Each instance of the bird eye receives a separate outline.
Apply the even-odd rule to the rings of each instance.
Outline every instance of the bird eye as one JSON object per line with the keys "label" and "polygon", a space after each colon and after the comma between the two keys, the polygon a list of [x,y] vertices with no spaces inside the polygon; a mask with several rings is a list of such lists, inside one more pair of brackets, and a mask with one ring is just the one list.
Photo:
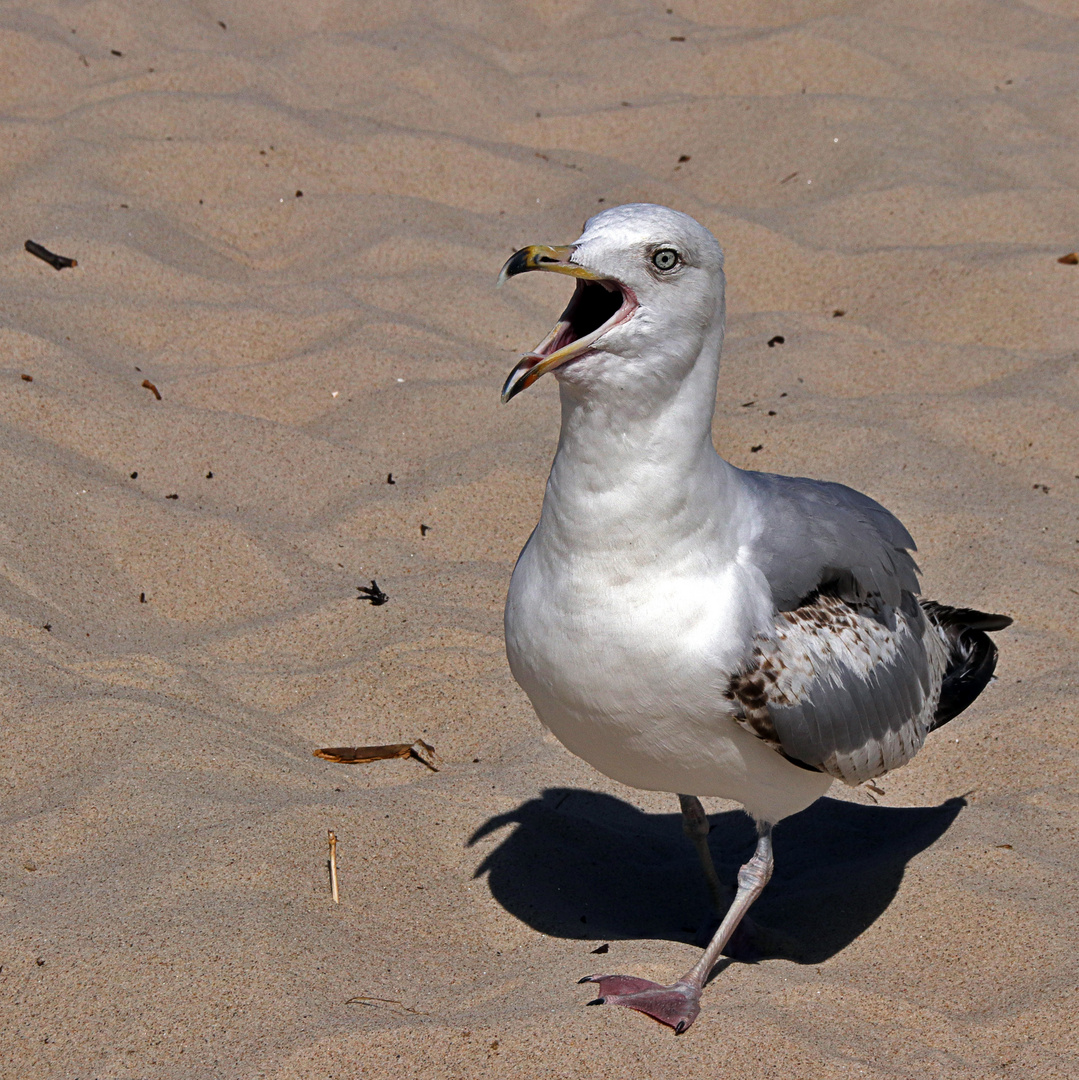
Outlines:
{"label": "bird eye", "polygon": [[656,251],[652,257],[653,265],[662,272],[668,272],[674,269],[680,261],[677,252],[673,249],[665,248]]}

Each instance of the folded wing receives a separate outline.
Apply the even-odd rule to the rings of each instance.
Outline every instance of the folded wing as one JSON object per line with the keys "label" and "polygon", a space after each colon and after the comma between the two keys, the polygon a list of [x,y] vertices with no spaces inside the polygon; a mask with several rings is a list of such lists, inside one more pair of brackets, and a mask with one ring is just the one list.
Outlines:
{"label": "folded wing", "polygon": [[735,720],[795,764],[832,775],[852,785],[876,777],[909,761],[922,745],[927,733],[953,717],[975,699],[991,678],[997,651],[983,629],[1001,629],[1011,621],[1005,617],[951,609],[931,602],[919,603],[911,593],[904,593],[897,608],[876,597],[854,603],[822,590],[796,610],[777,613],[773,635],[759,638],[747,669],[732,679],[726,695],[735,705]]}
{"label": "folded wing", "polygon": [[892,607],[899,606],[903,592],[918,593],[917,566],[911,554],[917,548],[907,529],[888,510],[867,496],[841,484],[755,472],[740,473],[749,498],[753,501],[757,529],[748,546],[749,558],[760,568],[769,582],[778,611],[793,610],[814,591],[826,589],[847,600],[859,601],[875,594]]}

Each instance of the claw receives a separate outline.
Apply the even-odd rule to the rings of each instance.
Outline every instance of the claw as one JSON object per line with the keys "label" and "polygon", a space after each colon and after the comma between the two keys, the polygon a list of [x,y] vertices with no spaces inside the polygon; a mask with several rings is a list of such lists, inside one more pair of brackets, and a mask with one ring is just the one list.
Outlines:
{"label": "claw", "polygon": [[613,1004],[625,1006],[641,1012],[674,1029],[676,1034],[680,1034],[689,1028],[699,1013],[699,989],[686,982],[679,981],[667,987],[641,978],[618,975],[591,975],[579,981],[599,983],[600,996],[588,1004]]}

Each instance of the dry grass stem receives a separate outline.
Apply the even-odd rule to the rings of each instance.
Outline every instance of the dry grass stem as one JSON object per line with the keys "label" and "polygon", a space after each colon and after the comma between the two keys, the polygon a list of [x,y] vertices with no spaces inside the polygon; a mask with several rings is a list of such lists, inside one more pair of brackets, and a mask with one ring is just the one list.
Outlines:
{"label": "dry grass stem", "polygon": [[334,831],[328,830],[328,836],[330,877],[333,902],[339,905],[339,896],[337,872],[336,859],[336,849],[337,839]]}

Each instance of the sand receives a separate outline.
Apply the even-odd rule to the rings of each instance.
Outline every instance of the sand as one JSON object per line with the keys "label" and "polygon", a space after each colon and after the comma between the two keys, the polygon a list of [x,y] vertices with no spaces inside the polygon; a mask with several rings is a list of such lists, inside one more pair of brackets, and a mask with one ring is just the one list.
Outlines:
{"label": "sand", "polygon": [[[0,1073],[6,1078],[667,1078],[1042,1078],[1076,1076],[1079,537],[1079,268],[1057,261],[1079,247],[1079,14],[1071,1],[658,3],[175,3],[40,0],[0,13],[0,488],[2,771],[0,873]],[[719,972],[693,1031],[680,1038],[629,1010],[586,1007],[579,976],[604,969],[670,979],[689,964],[708,899],[670,797],[620,788],[547,739],[504,663],[500,612],[513,560],[535,520],[558,429],[553,379],[502,407],[497,393],[517,354],[541,340],[569,291],[564,280],[532,276],[495,291],[498,267],[518,245],[569,242],[596,209],[638,199],[680,207],[709,225],[727,250],[730,322],[715,428],[717,447],[737,465],[842,480],[893,508],[916,536],[929,597],[1011,614],[995,685],[875,794],[841,789],[777,830],[778,871],[756,914],[775,937],[767,958]],[[421,739],[437,747],[441,772],[409,759],[346,767],[314,758],[314,748]],[[714,802],[713,850],[730,880],[752,841],[734,806]],[[28,238],[79,262],[59,272],[22,250]],[[341,901],[330,901],[326,830],[337,831]],[[373,578],[390,598],[377,608],[357,597]]]}

